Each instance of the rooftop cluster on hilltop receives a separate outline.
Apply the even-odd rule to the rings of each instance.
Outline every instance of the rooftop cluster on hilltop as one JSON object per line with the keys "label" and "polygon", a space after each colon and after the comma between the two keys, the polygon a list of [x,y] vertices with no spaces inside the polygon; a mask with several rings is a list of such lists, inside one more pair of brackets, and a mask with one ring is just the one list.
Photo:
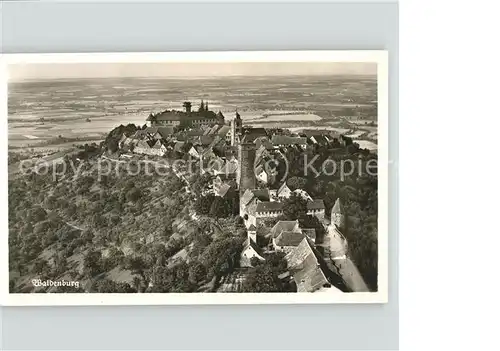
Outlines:
{"label": "rooftop cluster on hilltop", "polygon": [[[299,291],[347,291],[341,279],[329,265],[331,259],[345,255],[347,242],[342,232],[345,225],[345,217],[340,198],[335,202],[329,218],[325,218],[325,204],[322,198],[314,198],[304,189],[299,187],[290,189],[286,179],[280,178],[279,168],[267,167],[275,161],[278,165],[289,152],[303,153],[320,148],[332,149],[345,147],[353,141],[334,132],[305,132],[294,134],[281,130],[269,130],[244,126],[238,111],[229,125],[224,124],[224,115],[208,110],[208,104],[202,101],[197,111],[192,111],[191,102],[184,102],[184,111],[167,110],[157,114],[151,114],[147,119],[149,126],[128,136],[124,135],[120,141],[121,151],[162,156],[192,157],[200,163],[202,173],[209,175],[211,180],[200,195],[239,201],[239,214],[243,219],[247,232],[247,238],[243,245],[240,262],[240,267],[252,267],[256,261],[265,261],[267,253],[278,252],[285,254],[289,273],[282,279],[292,279]],[[305,214],[321,223],[325,223],[327,244],[322,243],[322,255],[316,247],[317,228],[300,225],[298,220],[282,220],[285,210],[285,203],[292,197],[298,197],[305,202]],[[258,232],[270,219],[278,222],[263,234]],[[262,234],[269,241],[262,246]]]}

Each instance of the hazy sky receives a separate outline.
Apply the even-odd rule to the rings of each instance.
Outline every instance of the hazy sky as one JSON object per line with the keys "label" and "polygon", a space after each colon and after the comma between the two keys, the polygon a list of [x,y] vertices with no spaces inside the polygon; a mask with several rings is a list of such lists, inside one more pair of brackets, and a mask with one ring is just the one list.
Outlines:
{"label": "hazy sky", "polygon": [[256,76],[285,75],[329,75],[342,74],[375,75],[377,70],[377,63],[355,62],[346,63],[318,62],[313,63],[297,62],[280,63],[276,62],[268,63],[253,62],[249,63],[240,62],[236,63],[180,63],[170,62],[168,63],[80,63],[48,64],[44,63],[30,64],[15,64],[9,65],[9,80],[14,81],[59,78],[118,77],[200,77],[241,75]]}

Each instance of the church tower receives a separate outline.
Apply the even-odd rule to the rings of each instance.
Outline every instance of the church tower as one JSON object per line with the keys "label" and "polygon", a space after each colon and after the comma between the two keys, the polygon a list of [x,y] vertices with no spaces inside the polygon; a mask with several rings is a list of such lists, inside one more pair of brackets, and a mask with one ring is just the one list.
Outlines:
{"label": "church tower", "polygon": [[331,214],[331,223],[342,229],[344,227],[345,223],[345,219],[344,210],[339,197],[337,199],[332,209]]}
{"label": "church tower", "polygon": [[237,111],[236,110],[235,120],[234,118],[236,130],[237,134],[241,135],[242,133],[242,121],[241,117]]}
{"label": "church tower", "polygon": [[235,117],[231,122],[231,146],[235,146],[237,145],[239,140],[239,136],[241,136],[242,132],[242,121],[240,116],[237,111]]}

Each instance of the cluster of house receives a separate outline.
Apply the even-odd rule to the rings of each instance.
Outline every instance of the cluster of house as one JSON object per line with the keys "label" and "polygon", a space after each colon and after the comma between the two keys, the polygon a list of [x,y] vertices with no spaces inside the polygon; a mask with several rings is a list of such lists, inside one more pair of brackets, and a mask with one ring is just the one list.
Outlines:
{"label": "cluster of house", "polygon": [[301,189],[291,190],[285,182],[276,189],[263,188],[259,189],[247,189],[240,199],[240,215],[244,220],[247,228],[252,225],[256,226],[264,220],[271,218],[275,218],[283,215],[284,204],[283,200],[290,198],[291,194],[296,194],[306,200],[307,206],[307,214],[315,216],[322,222],[325,216],[325,206],[322,199],[313,199],[306,191]]}
{"label": "cluster of house", "polygon": [[[192,111],[190,102],[184,102],[185,111],[168,110],[148,116],[148,127],[129,136],[123,135],[119,143],[120,148],[133,153],[163,156],[171,150],[183,155],[188,154],[199,161],[202,171],[212,176],[212,185],[207,191],[221,197],[235,196],[239,191],[240,199],[240,215],[244,220],[248,233],[248,237],[244,245],[240,263],[241,267],[250,267],[252,258],[264,260],[263,250],[285,253],[289,271],[282,279],[294,279],[299,291],[339,291],[343,290],[337,276],[329,271],[316,247],[316,231],[312,228],[301,228],[298,221],[278,221],[266,236],[270,244],[263,249],[257,243],[257,227],[268,220],[283,215],[284,209],[284,200],[295,194],[307,201],[307,215],[316,216],[321,222],[325,221],[325,206],[322,199],[314,199],[305,191],[301,189],[291,190],[285,182],[279,184],[276,180],[276,170],[268,166],[275,161],[279,161],[290,148],[303,151],[310,147],[346,145],[347,139],[330,132],[303,132],[295,136],[276,130],[271,133],[265,129],[243,126],[241,116],[237,113],[229,125],[225,125],[223,113],[210,111],[207,104],[202,101],[198,111]],[[328,232],[329,248],[336,254],[345,252],[346,242],[339,228],[339,218],[343,218],[343,211],[338,200],[332,210]]]}
{"label": "cluster of house", "polygon": [[[284,252],[287,263],[288,271],[278,278],[283,279],[291,279],[295,282],[298,292],[342,292],[346,290],[341,278],[330,269],[327,262],[316,248],[316,231],[312,228],[301,228],[298,220],[293,221],[278,221],[265,237],[271,240],[269,246],[263,249],[257,245],[257,228],[252,223],[247,230],[248,235],[243,247],[240,262],[240,267],[252,267],[252,259],[265,260],[264,252]],[[331,212],[329,228],[335,228],[339,234],[338,243],[345,252],[347,243],[339,228],[344,222],[344,213],[339,199],[338,198]],[[335,240],[331,236],[329,240]]]}
{"label": "cluster of house", "polygon": [[193,156],[199,158],[202,153],[219,149],[220,152],[224,152],[227,142],[229,126],[223,125],[213,125],[213,126],[176,132],[174,127],[168,126],[164,127],[152,126],[136,131],[133,135],[127,136],[124,133],[119,141],[119,147],[123,150],[139,154],[163,156],[170,150],[172,150],[180,153],[184,153],[186,143],[191,147],[187,151]]}

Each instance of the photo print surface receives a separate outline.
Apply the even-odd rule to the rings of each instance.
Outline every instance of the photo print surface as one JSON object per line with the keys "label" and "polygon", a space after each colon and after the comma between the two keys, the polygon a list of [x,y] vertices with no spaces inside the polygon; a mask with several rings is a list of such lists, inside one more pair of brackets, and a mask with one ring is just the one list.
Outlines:
{"label": "photo print surface", "polygon": [[269,52],[78,55],[13,55],[4,62],[7,73],[5,107],[8,118],[8,230],[8,267],[4,267],[7,304],[56,304],[299,303],[387,302],[387,54],[381,51]]}

